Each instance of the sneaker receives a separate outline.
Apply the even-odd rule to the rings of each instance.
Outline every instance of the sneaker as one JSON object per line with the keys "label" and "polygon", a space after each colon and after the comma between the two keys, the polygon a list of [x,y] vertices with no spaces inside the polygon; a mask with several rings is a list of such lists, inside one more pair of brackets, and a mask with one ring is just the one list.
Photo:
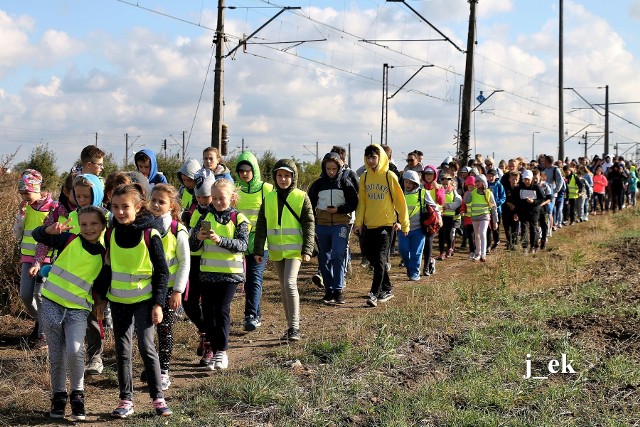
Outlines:
{"label": "sneaker", "polygon": [[95,358],[90,361],[85,367],[85,375],[100,375],[103,371],[103,363],[101,359],[102,358]]}
{"label": "sneaker", "polygon": [[124,419],[128,417],[134,413],[133,406],[133,402],[130,400],[120,400],[119,405],[112,411],[111,416],[113,418],[117,418]]}
{"label": "sneaker", "polygon": [[336,290],[335,292],[334,290],[334,295],[335,303],[338,304],[345,304],[346,300],[345,302],[344,294],[343,290]]}
{"label": "sneaker", "polygon": [[198,356],[202,356],[204,353],[206,346],[206,334],[204,333],[200,333],[199,336],[199,341],[196,353]]}
{"label": "sneaker", "polygon": [[418,281],[420,280],[420,276],[417,274],[415,275],[410,276],[409,280],[414,281]]}
{"label": "sneaker", "polygon": [[171,384],[170,378],[168,372],[164,373],[161,372],[161,390],[163,391],[168,390]]}
{"label": "sneaker", "polygon": [[487,246],[486,253],[487,255],[491,253],[491,249],[488,247]]}
{"label": "sneaker", "polygon": [[475,255],[472,259],[472,261],[479,261],[481,259],[480,255]]}
{"label": "sneaker", "polygon": [[436,264],[435,259],[431,258],[429,262],[428,270],[429,274],[435,274],[436,270]]}
{"label": "sneaker", "polygon": [[378,298],[373,293],[369,293],[368,296],[368,300],[367,298],[366,304],[370,306],[371,307],[376,307],[377,305]]}
{"label": "sneaker", "polygon": [[44,334],[40,334],[38,338],[34,344],[33,347],[34,350],[45,350],[49,347],[48,346],[45,335]]}
{"label": "sneaker", "polygon": [[469,260],[474,260],[475,256],[475,253],[471,252],[469,254]]}
{"label": "sneaker", "polygon": [[498,245],[500,244],[500,240],[495,241],[493,244],[492,244],[490,249],[493,250],[497,249]]}
{"label": "sneaker", "polygon": [[448,250],[447,250],[446,254],[446,258],[452,257],[454,253],[454,249],[450,249]]}
{"label": "sneaker", "polygon": [[325,294],[322,299],[323,303],[327,304],[331,304],[335,302],[335,299],[332,290],[326,290]]}
{"label": "sneaker", "polygon": [[289,328],[286,334],[288,342],[289,341],[298,341],[301,339],[301,335],[299,329],[293,328]]}
{"label": "sneaker", "polygon": [[361,262],[361,266],[364,268],[368,268],[370,264],[369,263],[368,259],[363,257]]}
{"label": "sneaker", "polygon": [[169,416],[173,414],[172,410],[168,407],[164,398],[156,398],[152,403],[156,413],[156,415],[161,416]]}
{"label": "sneaker", "polygon": [[391,271],[391,263],[387,262],[389,263],[386,263],[386,271],[389,272]]}
{"label": "sneaker", "polygon": [[71,421],[84,421],[86,418],[84,398],[84,391],[72,391],[70,399],[70,404],[72,412],[71,413]]}
{"label": "sneaker", "polygon": [[257,329],[257,328],[261,326],[261,321],[260,317],[252,316],[254,315],[250,315],[245,317],[243,327],[245,331],[253,331]]}
{"label": "sneaker", "polygon": [[378,301],[381,302],[386,302],[391,299],[394,298],[394,294],[390,291],[383,291],[379,294],[378,299]]}
{"label": "sneaker", "polygon": [[444,253],[440,253],[436,259],[439,261],[443,261],[445,259],[445,255]]}
{"label": "sneaker", "polygon": [[428,266],[424,267],[423,271],[423,275],[427,277],[431,275],[430,270]]}
{"label": "sneaker", "polygon": [[54,394],[53,398],[51,400],[51,407],[49,417],[53,419],[64,419],[65,415],[67,396],[67,392],[59,392]]}
{"label": "sneaker", "polygon": [[223,370],[228,368],[228,357],[226,351],[217,351],[214,357],[214,368],[217,370]]}
{"label": "sneaker", "polygon": [[321,275],[320,274],[316,274],[312,277],[311,281],[312,279],[313,284],[320,288],[324,288],[323,279]]}
{"label": "sneaker", "polygon": [[214,354],[210,347],[211,346],[206,345],[208,346],[199,362],[200,366],[209,366],[212,362],[214,358]]}

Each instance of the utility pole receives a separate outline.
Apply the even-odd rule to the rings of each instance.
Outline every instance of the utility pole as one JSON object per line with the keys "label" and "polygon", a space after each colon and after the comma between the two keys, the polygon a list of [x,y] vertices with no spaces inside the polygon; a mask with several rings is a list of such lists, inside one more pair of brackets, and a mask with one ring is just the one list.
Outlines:
{"label": "utility pole", "polygon": [[585,133],[583,137],[584,139],[584,145],[585,143],[584,152],[584,157],[587,158],[588,156],[588,131],[585,131]]}
{"label": "utility pole", "polygon": [[564,117],[563,94],[563,22],[563,0],[559,0],[559,117],[558,121],[559,137],[558,160],[564,160]]}
{"label": "utility pole", "polygon": [[388,93],[388,85],[389,71],[389,67],[388,63],[383,63],[383,77],[382,106],[381,134],[380,145],[386,145],[386,134],[385,130],[387,129],[387,115]]}
{"label": "utility pole", "polygon": [[185,139],[186,131],[183,131],[182,134],[182,149],[181,151],[182,155],[182,159],[183,163],[185,161],[186,149],[186,141]]}
{"label": "utility pole", "polygon": [[348,163],[350,166],[351,168],[352,164],[351,149],[351,143],[348,143]]}
{"label": "utility pole", "polygon": [[605,128],[604,133],[605,131],[604,144],[604,155],[606,156],[609,152],[609,87],[607,84],[605,87]]}
{"label": "utility pole", "polygon": [[124,166],[127,166],[128,164],[128,155],[129,149],[128,142],[129,138],[128,137],[128,133],[125,133],[125,162]]}
{"label": "utility pole", "polygon": [[224,16],[225,0],[218,0],[218,12],[215,41],[216,43],[215,60],[214,83],[213,110],[212,127],[211,146],[216,148],[221,152],[222,126],[223,88],[224,66],[223,50],[225,37],[224,30]]}
{"label": "utility pole", "polygon": [[241,144],[241,151],[244,152],[245,150],[245,142],[244,137],[242,137]]}
{"label": "utility pole", "polygon": [[469,0],[470,8],[466,57],[466,61],[462,101],[460,131],[460,149],[459,156],[465,166],[468,161],[469,157],[470,126],[471,116],[471,108],[473,88],[473,70],[475,42],[476,24],[476,5],[479,0]]}
{"label": "utility pole", "polygon": [[320,142],[316,141],[316,151],[315,149],[316,162],[320,161],[319,160],[319,143]]}
{"label": "utility pole", "polygon": [[96,131],[95,136],[95,146],[98,147],[98,134]]}

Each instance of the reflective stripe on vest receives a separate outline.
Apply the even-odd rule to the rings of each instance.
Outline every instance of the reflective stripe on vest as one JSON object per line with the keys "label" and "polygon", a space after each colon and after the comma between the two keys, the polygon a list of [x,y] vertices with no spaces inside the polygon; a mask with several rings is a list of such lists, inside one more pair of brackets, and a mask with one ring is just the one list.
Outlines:
{"label": "reflective stripe on vest", "polygon": [[579,196],[579,190],[578,186],[576,182],[575,174],[572,174],[572,175],[569,181],[568,188],[568,198],[571,199],[577,199]]}
{"label": "reflective stripe on vest", "polygon": [[[148,248],[145,242],[143,230],[140,240],[136,246],[132,248],[121,248],[117,245],[115,237],[117,230],[113,228],[109,244],[112,273],[111,284],[107,297],[110,301],[127,304],[132,304],[150,299],[152,298],[152,287],[151,280],[153,269]],[[160,236],[157,230],[153,229],[150,234],[150,239],[154,236]]]}
{"label": "reflective stripe on vest", "polygon": [[420,188],[416,193],[405,194],[405,200],[407,205],[407,209],[409,218],[411,218],[420,212],[420,207],[424,208],[425,204],[424,202],[425,198],[426,190]]}
{"label": "reflective stripe on vest", "polygon": [[[212,240],[206,239],[203,243],[203,248],[202,257],[200,263],[200,270],[204,272],[214,272],[230,274],[242,274],[244,271],[244,254],[241,252],[232,252],[215,244]],[[230,219],[227,224],[220,224],[212,213],[208,213],[205,219],[210,221],[212,225],[212,230],[219,236],[233,239],[236,231],[236,224]],[[240,224],[248,220],[242,213],[238,213],[236,217],[236,222]]]}
{"label": "reflective stripe on vest", "polygon": [[[103,266],[103,259],[101,254],[94,255],[89,253],[84,249],[80,238],[74,238],[63,250],[59,255],[49,273],[48,278],[44,283],[42,289],[42,296],[61,305],[66,308],[73,309],[91,310],[93,302],[92,293],[93,283],[98,276]],[[78,262],[81,258],[82,262]]]}
{"label": "reflective stripe on vest", "polygon": [[[490,208],[489,204],[486,199],[484,194],[479,194],[475,188],[471,195],[471,216],[474,217],[485,215],[490,213]],[[466,207],[469,209],[469,206]]]}
{"label": "reflective stripe on vest", "polygon": [[[32,238],[32,233],[35,228],[42,225],[49,213],[48,211],[38,211],[29,205],[27,205],[25,215],[23,235],[20,244],[21,254],[27,256],[34,256],[37,242]],[[47,253],[47,258],[52,254],[52,250]]]}
{"label": "reflective stripe on vest", "polygon": [[[450,204],[454,202],[455,198],[455,193],[454,195],[455,189],[445,194],[444,204]],[[458,219],[460,218],[460,214],[456,214],[455,209],[453,210],[448,209],[444,209],[442,215],[445,216],[450,216],[455,218],[453,219]]]}
{"label": "reflective stripe on vest", "polygon": [[[303,243],[303,237],[301,225],[298,220],[294,217],[287,206],[283,206],[282,211],[280,224],[278,224],[278,193],[275,191],[269,193],[265,198],[265,214],[267,225],[267,238],[269,253],[269,258],[275,261],[279,261],[283,259],[301,259],[301,255]],[[305,199],[306,195],[302,190],[297,189],[293,189],[287,197],[287,201],[296,214],[300,217]]]}

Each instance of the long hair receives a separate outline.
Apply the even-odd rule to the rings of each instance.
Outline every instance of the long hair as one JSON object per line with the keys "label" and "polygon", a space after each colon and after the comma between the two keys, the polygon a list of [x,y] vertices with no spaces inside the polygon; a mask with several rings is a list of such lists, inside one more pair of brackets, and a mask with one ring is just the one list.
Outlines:
{"label": "long hair", "polygon": [[157,191],[161,191],[167,194],[171,203],[170,210],[171,218],[174,220],[180,221],[180,203],[178,199],[178,192],[174,186],[170,184],[156,184],[152,190],[152,194]]}
{"label": "long hair", "polygon": [[143,214],[150,214],[148,206],[148,202],[144,195],[144,191],[141,185],[137,183],[131,183],[118,186],[113,190],[112,198],[118,196],[128,196],[132,198],[135,205],[141,204],[141,209],[137,212],[136,217],[138,217]]}

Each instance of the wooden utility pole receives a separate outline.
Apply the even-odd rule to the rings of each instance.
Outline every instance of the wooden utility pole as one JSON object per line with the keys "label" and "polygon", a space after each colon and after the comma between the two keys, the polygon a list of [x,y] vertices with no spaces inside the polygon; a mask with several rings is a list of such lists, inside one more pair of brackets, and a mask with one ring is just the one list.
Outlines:
{"label": "wooden utility pole", "polygon": [[558,121],[559,137],[558,160],[564,160],[564,124],[563,89],[563,0],[559,0],[559,114]]}
{"label": "wooden utility pole", "polygon": [[469,0],[470,10],[466,56],[466,61],[462,102],[459,140],[460,144],[459,156],[463,165],[467,164],[469,157],[470,126],[471,116],[471,109],[473,90],[473,73],[476,25],[476,5],[479,0]]}
{"label": "wooden utility pole", "polygon": [[212,127],[211,146],[216,148],[221,152],[223,101],[223,91],[224,63],[223,52],[225,36],[224,31],[224,16],[225,0],[218,0],[218,12],[215,41],[216,42],[215,61],[214,84],[213,109]]}
{"label": "wooden utility pole", "polygon": [[604,138],[604,157],[609,153],[609,87],[607,84],[605,87],[605,126],[604,133],[605,131]]}

